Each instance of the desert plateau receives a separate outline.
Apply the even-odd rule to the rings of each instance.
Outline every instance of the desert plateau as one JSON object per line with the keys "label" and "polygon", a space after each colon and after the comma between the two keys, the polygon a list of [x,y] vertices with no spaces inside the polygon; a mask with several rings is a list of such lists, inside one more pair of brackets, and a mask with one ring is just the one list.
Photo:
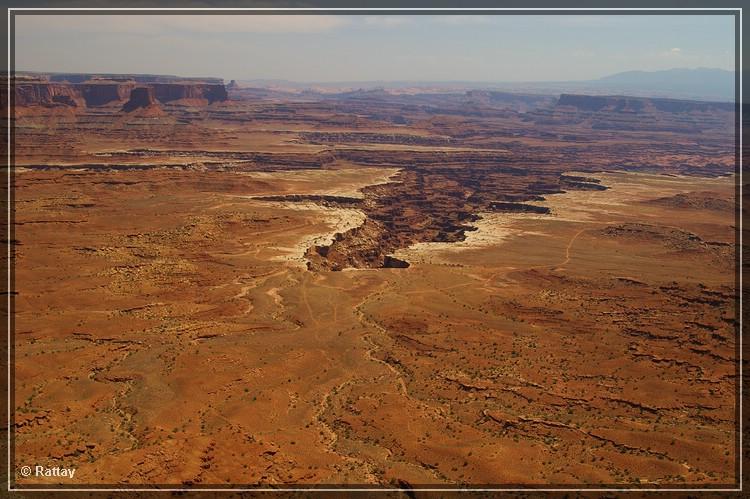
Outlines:
{"label": "desert plateau", "polygon": [[738,364],[735,108],[733,103],[613,95],[531,94],[487,90],[343,89],[325,92],[249,86],[241,82],[160,75],[29,73],[14,76],[11,94],[13,220],[9,242],[13,264],[13,463],[77,469],[74,476],[15,476],[18,486],[348,486],[408,488],[486,486],[716,486],[736,483]]}

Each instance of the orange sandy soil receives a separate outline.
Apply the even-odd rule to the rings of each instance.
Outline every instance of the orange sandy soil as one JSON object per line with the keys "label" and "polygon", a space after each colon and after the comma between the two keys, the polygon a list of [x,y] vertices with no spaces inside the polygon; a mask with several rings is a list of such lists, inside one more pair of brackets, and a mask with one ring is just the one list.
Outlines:
{"label": "orange sandy soil", "polygon": [[[475,223],[480,229],[455,246],[426,243],[404,250],[410,268],[309,272],[300,260],[309,239],[334,233],[350,214],[331,215],[338,210],[252,200],[242,196],[356,191],[389,172],[364,169],[343,176],[334,171],[317,172],[305,183],[287,173],[240,173],[151,169],[137,172],[30,171],[16,173],[15,280],[15,462],[76,467],[75,483],[106,484],[392,484],[726,484],[735,481],[734,211],[715,200],[732,200],[733,180],[616,173],[596,175],[610,191],[575,191],[547,197],[551,215],[491,214]],[[18,478],[18,484],[57,483],[62,479]],[[680,192],[699,207],[674,208]]]}

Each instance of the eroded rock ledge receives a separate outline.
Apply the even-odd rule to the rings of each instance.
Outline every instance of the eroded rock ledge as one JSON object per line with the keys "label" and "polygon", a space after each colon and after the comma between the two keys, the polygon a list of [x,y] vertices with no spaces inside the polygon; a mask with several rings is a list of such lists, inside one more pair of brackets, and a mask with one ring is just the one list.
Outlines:
{"label": "eroded rock ledge", "polygon": [[137,100],[143,100],[144,92],[152,94],[152,98],[161,103],[191,106],[202,106],[217,102],[227,101],[228,97],[227,91],[222,81],[195,81],[187,80],[139,82],[127,78],[109,79],[93,79],[81,81],[74,77],[71,81],[51,81],[43,76],[36,79],[16,79],[13,83],[14,105],[16,109],[35,108],[61,108],[69,111],[106,106],[123,106],[133,99],[134,91]]}

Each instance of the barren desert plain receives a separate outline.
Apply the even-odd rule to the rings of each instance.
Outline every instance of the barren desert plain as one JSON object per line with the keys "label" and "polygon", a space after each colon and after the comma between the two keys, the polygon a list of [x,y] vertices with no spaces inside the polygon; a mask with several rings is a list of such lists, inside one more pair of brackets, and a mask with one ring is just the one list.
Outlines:
{"label": "barren desert plain", "polygon": [[664,99],[573,95],[540,96],[484,91],[454,92],[359,90],[325,94],[242,87],[214,81],[84,75],[34,75],[14,81],[14,235],[13,451],[15,464],[76,468],[75,477],[14,477],[17,485],[350,485],[410,487],[473,485],[716,485],[736,482],[735,148],[734,105]]}

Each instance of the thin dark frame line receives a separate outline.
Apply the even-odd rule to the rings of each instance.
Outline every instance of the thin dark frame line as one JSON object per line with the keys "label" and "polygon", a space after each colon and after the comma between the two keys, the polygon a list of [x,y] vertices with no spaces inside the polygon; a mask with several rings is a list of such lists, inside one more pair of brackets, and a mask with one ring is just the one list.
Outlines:
{"label": "thin dark frame line", "polygon": [[735,269],[739,276],[739,287],[737,291],[740,306],[736,308],[740,319],[737,326],[739,341],[739,375],[738,400],[739,416],[735,422],[739,427],[738,438],[739,444],[734,455],[739,462],[739,473],[737,477],[738,489],[715,488],[651,488],[539,488],[532,486],[520,489],[504,488],[440,488],[418,489],[388,488],[362,489],[342,487],[333,489],[307,488],[251,488],[247,489],[233,488],[205,489],[196,487],[171,489],[163,488],[100,488],[90,489],[74,488],[70,489],[50,488],[10,488],[13,482],[11,470],[11,437],[14,433],[11,415],[16,413],[11,411],[11,376],[14,372],[12,358],[15,352],[11,337],[14,312],[12,294],[15,272],[10,246],[11,236],[8,242],[8,376],[8,491],[123,491],[187,491],[194,490],[217,491],[324,491],[328,490],[377,491],[523,491],[527,490],[546,491],[662,491],[742,491],[742,367],[742,173],[742,57],[742,8],[686,8],[682,7],[668,8],[452,8],[300,8],[293,7],[225,8],[200,7],[196,8],[45,8],[12,8],[8,9],[8,140],[8,210],[9,236],[13,235],[14,210],[11,177],[15,175],[12,161],[15,135],[10,119],[15,100],[10,77],[15,74],[15,50],[10,48],[15,41],[15,14],[39,15],[48,11],[58,15],[104,14],[114,15],[125,12],[148,15],[161,13],[174,14],[181,12],[209,14],[213,11],[222,14],[245,14],[300,13],[310,15],[335,10],[340,16],[350,12],[358,15],[370,12],[384,13],[393,12],[397,15],[415,14],[461,12],[469,12],[475,15],[508,11],[512,15],[520,15],[524,13],[563,15],[567,12],[580,15],[590,12],[606,11],[608,15],[636,15],[641,12],[651,15],[673,14],[702,15],[733,14],[739,27],[739,34],[735,28],[735,57],[739,62],[739,71],[735,66],[735,80],[739,79],[739,87],[735,83],[735,104],[739,111],[735,111],[735,120],[739,125],[737,157],[739,161],[739,212],[739,242],[735,241],[739,254],[739,266]]}

